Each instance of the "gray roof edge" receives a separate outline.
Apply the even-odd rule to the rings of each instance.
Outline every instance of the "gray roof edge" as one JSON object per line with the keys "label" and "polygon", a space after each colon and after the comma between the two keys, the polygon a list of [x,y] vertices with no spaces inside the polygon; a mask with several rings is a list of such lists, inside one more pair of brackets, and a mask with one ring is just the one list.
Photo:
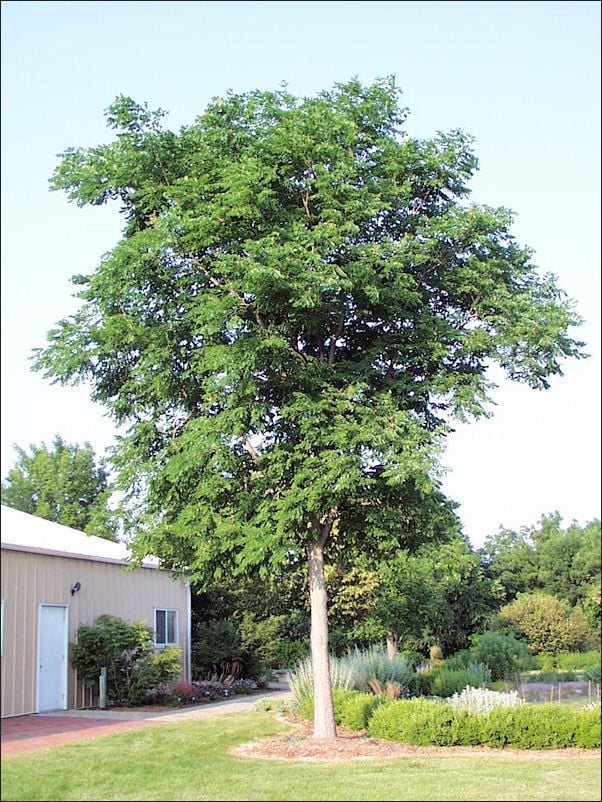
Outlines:
{"label": "gray roof edge", "polygon": [[2,541],[0,545],[2,549],[16,551],[68,558],[86,560],[94,562],[102,562],[125,566],[131,566],[147,568],[159,570],[160,566],[156,563],[143,560],[142,563],[137,563],[133,560],[120,559],[97,555],[73,552],[64,551],[56,549],[25,545]]}

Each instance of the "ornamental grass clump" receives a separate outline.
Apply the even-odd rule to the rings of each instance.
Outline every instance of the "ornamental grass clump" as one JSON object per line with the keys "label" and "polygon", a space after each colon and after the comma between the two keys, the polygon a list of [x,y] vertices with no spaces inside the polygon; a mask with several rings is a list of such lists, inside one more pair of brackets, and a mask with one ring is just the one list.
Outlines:
{"label": "ornamental grass clump", "polygon": [[402,657],[397,656],[390,658],[385,648],[373,646],[365,649],[356,649],[348,652],[342,660],[347,666],[349,671],[354,677],[354,688],[365,693],[371,692],[376,695],[392,698],[414,695],[416,686],[416,675],[411,665]]}
{"label": "ornamental grass clump", "polygon": [[466,686],[461,693],[455,693],[447,700],[447,704],[451,705],[455,710],[465,710],[471,713],[482,713],[500,707],[515,707],[524,703],[515,690],[508,692],[500,692],[494,691],[484,688],[475,688],[470,686]]}
{"label": "ornamental grass clump", "polygon": [[[307,700],[314,694],[311,656],[301,661],[290,675],[289,683],[292,696],[292,708],[298,711],[307,705]],[[330,677],[333,691],[337,689],[351,690],[354,686],[354,676],[348,664],[343,660],[334,656],[330,656]]]}

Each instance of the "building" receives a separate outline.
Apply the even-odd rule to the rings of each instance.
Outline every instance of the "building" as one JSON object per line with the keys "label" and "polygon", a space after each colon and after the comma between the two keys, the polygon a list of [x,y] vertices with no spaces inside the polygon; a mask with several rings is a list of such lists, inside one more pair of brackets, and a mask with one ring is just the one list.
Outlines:
{"label": "building", "polygon": [[182,649],[182,679],[190,680],[191,607],[189,582],[159,567],[156,559],[146,559],[140,567],[132,567],[127,545],[95,537],[56,523],[1,505],[1,717],[50,711],[91,707],[93,690],[83,687],[69,661],[69,643],[75,642],[79,626],[92,626],[99,615],[108,614],[130,621],[144,621],[153,629],[156,649],[175,643]]}

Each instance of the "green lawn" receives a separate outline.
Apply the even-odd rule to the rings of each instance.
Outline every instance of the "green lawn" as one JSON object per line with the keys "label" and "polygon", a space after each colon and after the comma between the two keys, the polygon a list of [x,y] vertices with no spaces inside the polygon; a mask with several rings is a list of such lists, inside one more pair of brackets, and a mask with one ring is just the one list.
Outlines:
{"label": "green lawn", "polygon": [[592,800],[600,800],[600,759],[513,756],[487,757],[398,758],[379,761],[370,760],[335,763],[272,761],[236,757],[227,753],[235,745],[287,730],[287,725],[277,722],[273,713],[256,711],[229,715],[213,719],[181,722],[88,740],[71,745],[2,758],[1,800],[78,800],[252,800],[458,800],[522,800]]}

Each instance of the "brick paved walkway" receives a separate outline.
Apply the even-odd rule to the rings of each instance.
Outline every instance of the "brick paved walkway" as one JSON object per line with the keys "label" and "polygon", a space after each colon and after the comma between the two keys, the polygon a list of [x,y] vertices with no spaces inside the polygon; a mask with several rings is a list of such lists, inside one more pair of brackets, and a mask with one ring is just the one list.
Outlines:
{"label": "brick paved walkway", "polygon": [[[35,714],[2,719],[0,726],[1,746],[1,756],[49,748],[86,739],[109,735],[150,726],[197,718],[208,718],[238,712],[252,710],[256,701],[263,696],[239,696],[231,699],[194,708],[178,709],[164,713],[125,713],[118,711],[67,711],[57,714]],[[285,690],[275,690],[266,694],[266,698],[290,698],[290,693]]]}
{"label": "brick paved walkway", "polygon": [[156,719],[121,721],[114,721],[106,719],[62,716],[29,715],[2,720],[0,731],[1,737],[1,752],[2,756],[23,752],[49,748],[90,738],[98,737],[160,724],[160,720]]}

